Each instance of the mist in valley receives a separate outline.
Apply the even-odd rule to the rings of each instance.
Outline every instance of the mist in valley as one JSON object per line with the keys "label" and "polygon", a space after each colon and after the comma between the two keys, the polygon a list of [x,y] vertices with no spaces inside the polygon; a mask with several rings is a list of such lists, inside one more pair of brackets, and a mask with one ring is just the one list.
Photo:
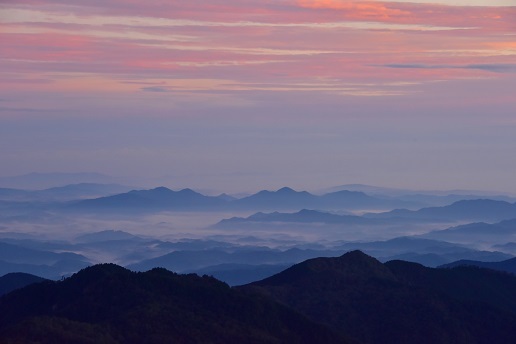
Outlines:
{"label": "mist in valley", "polygon": [[[58,200],[52,191],[38,191],[35,199],[26,190],[23,201],[19,199],[21,192],[3,192],[0,221],[0,243],[5,246],[0,256],[0,273],[22,271],[53,279],[72,274],[85,266],[101,263],[115,263],[137,271],[144,271],[158,266],[182,273],[192,272],[217,276],[231,284],[239,284],[265,277],[308,258],[339,256],[348,251],[359,249],[384,261],[401,258],[435,267],[462,259],[479,259],[487,261],[499,261],[510,258],[516,253],[511,243],[516,242],[516,228],[510,220],[516,217],[516,207],[509,196],[475,197],[470,194],[459,201],[449,196],[441,196],[438,203],[435,195],[421,195],[409,201],[407,195],[367,194],[361,191],[340,190],[317,195],[284,187],[241,197],[204,195],[191,189],[173,190],[162,187],[132,190],[119,193],[112,185],[82,184],[80,188],[69,184],[65,189],[81,192],[68,192],[69,198]],[[102,193],[97,197],[86,197],[93,192]],[[397,208],[401,203],[406,209]]]}

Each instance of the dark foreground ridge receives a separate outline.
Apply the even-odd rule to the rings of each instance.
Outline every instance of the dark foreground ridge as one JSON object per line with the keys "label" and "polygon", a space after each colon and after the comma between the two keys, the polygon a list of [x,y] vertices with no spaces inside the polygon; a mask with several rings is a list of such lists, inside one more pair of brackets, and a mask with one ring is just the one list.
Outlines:
{"label": "dark foreground ridge", "polygon": [[248,294],[234,289],[211,277],[200,277],[196,275],[179,275],[163,269],[155,269],[142,273],[135,273],[113,264],[103,264],[84,269],[66,280],[58,282],[45,282],[20,289],[0,298],[0,343],[7,343],[309,343],[347,343],[342,337],[324,326],[311,321],[298,313],[266,297]]}
{"label": "dark foreground ridge", "polygon": [[209,276],[179,275],[161,268],[137,273],[112,264],[97,265],[83,270],[64,281],[33,284],[0,297],[0,343],[297,343],[345,343],[386,344],[395,343],[516,344],[516,275],[474,267],[460,267],[448,269],[436,269],[402,261],[391,261],[383,264],[360,251],[353,251],[336,258],[314,258],[295,265],[269,278],[244,286],[233,288]]}
{"label": "dark foreground ridge", "polygon": [[511,275],[485,269],[463,267],[451,269],[431,269],[418,264],[401,261],[393,261],[383,264],[358,250],[336,258],[319,258],[307,260],[267,279],[244,286],[238,289],[270,296],[306,315],[313,320],[324,323],[364,343],[465,343],[516,343],[516,278]]}

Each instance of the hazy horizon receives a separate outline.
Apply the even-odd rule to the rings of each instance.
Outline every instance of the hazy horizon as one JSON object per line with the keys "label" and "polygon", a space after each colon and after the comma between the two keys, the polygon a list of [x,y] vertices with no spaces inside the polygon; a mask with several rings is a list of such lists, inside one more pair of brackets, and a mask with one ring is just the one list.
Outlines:
{"label": "hazy horizon", "polygon": [[56,0],[23,0],[0,3],[2,45],[0,49],[0,139],[1,177],[37,172],[65,172],[94,171],[109,175],[161,180],[165,186],[245,192],[289,186],[301,189],[316,189],[354,183],[413,189],[473,189],[516,193],[514,181],[516,137],[516,69],[514,44],[516,8],[513,1],[450,1],[358,2],[338,0],[214,1],[205,3],[110,1],[71,4]]}
{"label": "hazy horizon", "polygon": [[89,172],[32,172],[25,174],[4,176],[0,174],[0,188],[8,188],[34,191],[79,184],[107,184],[124,185],[134,189],[151,189],[159,187],[165,187],[177,191],[187,188],[206,195],[218,195],[222,193],[237,195],[247,195],[265,190],[276,191],[285,187],[291,188],[297,191],[306,191],[317,194],[322,194],[341,190],[360,191],[369,194],[379,193],[384,194],[392,193],[398,195],[417,193],[422,193],[438,195],[460,194],[489,195],[515,195],[516,193],[509,190],[453,188],[429,189],[387,185],[355,183],[326,184],[316,181],[312,181],[306,184],[285,181],[285,184],[274,180],[265,181],[262,185],[227,185],[210,185],[205,182],[200,182],[199,176],[192,176],[186,180],[172,176],[153,177],[123,176],[114,176],[91,171]]}

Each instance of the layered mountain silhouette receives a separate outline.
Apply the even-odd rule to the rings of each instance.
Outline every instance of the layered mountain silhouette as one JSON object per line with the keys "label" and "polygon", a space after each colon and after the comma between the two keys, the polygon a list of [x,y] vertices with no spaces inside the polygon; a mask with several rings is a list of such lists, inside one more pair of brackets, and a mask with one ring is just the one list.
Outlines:
{"label": "layered mountain silhouette", "polygon": [[232,286],[247,284],[256,281],[272,276],[288,268],[291,264],[260,264],[254,265],[250,264],[229,263],[223,264],[211,266],[196,270],[191,271],[199,275],[207,275],[212,276]]}
{"label": "layered mountain silhouette", "polygon": [[492,224],[480,222],[462,225],[449,228],[444,230],[433,231],[420,236],[422,237],[432,239],[443,240],[452,242],[469,243],[481,242],[492,243],[505,243],[508,241],[516,240],[516,219],[511,219]]}
{"label": "layered mountain silhouette", "polygon": [[360,250],[383,261],[394,260],[402,260],[419,263],[429,267],[436,267],[448,263],[462,259],[470,259],[488,261],[499,261],[511,258],[510,254],[494,251],[484,251],[478,250],[462,245],[443,241],[426,239],[419,237],[399,237],[390,240],[382,241],[346,243],[339,245],[334,248],[343,251]]}
{"label": "layered mountain silhouette", "polygon": [[150,190],[135,190],[125,193],[77,202],[72,208],[77,209],[104,210],[127,209],[158,210],[162,209],[197,210],[223,209],[240,210],[297,210],[305,208],[348,209],[378,208],[382,209],[406,206],[414,208],[414,203],[392,199],[386,199],[371,197],[361,192],[341,191],[318,196],[304,191],[296,191],[287,187],[282,188],[276,191],[270,191],[264,190],[252,195],[239,199],[223,194],[216,197],[203,195],[190,189],[184,189],[180,191],[174,191],[164,187],[160,187]]}
{"label": "layered mountain silhouette", "polygon": [[397,209],[386,213],[366,214],[367,217],[374,218],[399,218],[423,220],[460,221],[492,221],[496,222],[516,218],[516,203],[512,203],[487,199],[480,199],[476,200],[465,200],[459,201],[447,206],[422,208],[422,209],[415,211],[404,209]]}
{"label": "layered mountain silhouette", "polygon": [[137,236],[123,231],[117,230],[104,230],[104,231],[82,234],[75,238],[75,242],[86,243],[92,243],[110,241],[133,240],[138,241],[144,239]]}
{"label": "layered mountain silhouette", "polygon": [[273,222],[292,223],[312,223],[335,224],[357,224],[361,225],[366,224],[376,224],[381,222],[381,220],[371,219],[350,215],[339,215],[313,210],[303,209],[298,212],[292,213],[282,213],[278,212],[268,213],[259,212],[245,218],[239,217],[234,217],[229,219],[225,219],[216,224],[215,227],[222,227],[237,226],[254,223],[269,223]]}
{"label": "layered mountain silhouette", "polygon": [[339,257],[311,259],[295,265],[269,278],[233,289],[209,276],[179,275],[161,268],[139,273],[133,272],[112,264],[103,264],[87,268],[62,281],[32,284],[0,297],[0,337],[4,342],[73,343],[181,342],[190,343],[390,343],[514,343],[516,336],[516,276],[491,270],[464,266],[446,269],[435,269],[402,261],[391,261],[384,264],[360,251],[351,251]]}
{"label": "layered mountain silhouette", "polygon": [[512,241],[510,242],[506,242],[503,244],[498,244],[493,246],[493,249],[495,249],[512,254],[516,254],[516,242]]}
{"label": "layered mountain silhouette", "polygon": [[451,268],[463,266],[473,266],[477,267],[484,268],[516,274],[516,258],[512,258],[503,261],[495,262],[490,262],[470,260],[461,260],[454,262],[442,265],[441,268]]}
{"label": "layered mountain silhouette", "polygon": [[75,272],[89,265],[88,259],[81,255],[69,252],[63,252],[57,253],[55,252],[28,248],[3,242],[0,242],[0,275],[6,274],[12,272],[22,272],[36,275],[51,279],[57,279]]}
{"label": "layered mountain silhouette", "polygon": [[118,178],[113,177],[97,173],[31,173],[29,174],[7,177],[0,177],[0,185],[4,187],[12,188],[33,189],[37,190],[64,186],[64,185],[85,183],[106,184],[118,183]]}
{"label": "layered mountain silhouette", "polygon": [[0,278],[0,296],[8,293],[12,291],[26,286],[32,284],[42,282],[47,280],[45,279],[31,274],[23,273],[8,273]]}
{"label": "layered mountain silhouette", "polygon": [[239,288],[249,292],[267,295],[299,311],[315,321],[319,321],[341,331],[364,343],[514,343],[516,336],[516,278],[510,275],[475,268],[437,269],[426,268],[418,264],[399,261],[393,261],[383,264],[359,251],[353,251],[336,258],[315,258],[296,265],[274,276]]}
{"label": "layered mountain silhouette", "polygon": [[16,290],[0,299],[0,337],[2,342],[39,343],[237,343],[347,343],[346,339],[325,327],[309,320],[298,313],[266,297],[248,294],[231,288],[211,277],[192,275],[178,275],[163,269],[156,269],[143,273],[135,273],[112,264],[104,264],[85,269],[63,281],[41,283]]}
{"label": "layered mountain silhouette", "polygon": [[305,191],[296,191],[288,187],[284,187],[276,191],[272,191],[264,190],[250,196],[237,200],[235,206],[240,208],[261,209],[279,209],[285,209],[302,207],[307,204],[315,204],[318,197]]}
{"label": "layered mountain silhouette", "polygon": [[180,272],[191,272],[206,268],[224,264],[242,264],[258,266],[259,265],[291,265],[309,258],[320,256],[334,256],[337,251],[327,250],[320,250],[302,249],[294,248],[283,251],[264,247],[254,247],[239,247],[228,250],[220,248],[207,249],[201,250],[187,250],[175,251],[158,257],[145,260],[127,266],[127,268],[137,271],[145,271],[157,266],[166,268],[173,271]]}
{"label": "layered mountain silhouette", "polygon": [[123,185],[115,184],[82,183],[81,183],[77,184],[73,184],[36,191],[30,191],[29,198],[47,200],[59,200],[63,201],[67,200],[82,199],[105,196],[126,192],[132,189],[131,187]]}
{"label": "layered mountain silhouette", "polygon": [[174,191],[164,187],[160,187],[149,190],[134,190],[127,193],[87,200],[79,201],[71,207],[77,209],[106,210],[131,210],[140,209],[144,210],[155,209],[175,209],[186,210],[191,209],[196,210],[203,209],[218,208],[228,202],[222,198],[205,196],[190,189],[185,189],[178,191]]}

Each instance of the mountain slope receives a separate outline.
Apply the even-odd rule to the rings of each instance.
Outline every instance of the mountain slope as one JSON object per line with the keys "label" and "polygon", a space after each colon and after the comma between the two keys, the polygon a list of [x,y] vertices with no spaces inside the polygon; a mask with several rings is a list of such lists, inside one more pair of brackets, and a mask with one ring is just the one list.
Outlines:
{"label": "mountain slope", "polygon": [[0,298],[0,339],[22,342],[54,343],[58,342],[79,343],[99,342],[112,343],[163,343],[167,342],[190,343],[345,343],[342,337],[271,300],[257,295],[251,296],[230,288],[225,284],[210,277],[199,277],[195,275],[178,275],[163,269],[156,269],[143,273],[134,273],[113,264],[104,264],[85,269],[62,282],[51,282],[29,286]]}
{"label": "mountain slope", "polygon": [[33,275],[25,273],[8,273],[0,278],[0,296],[8,293],[12,291],[26,286],[31,284],[45,281],[46,279]]}
{"label": "mountain slope", "polygon": [[[488,277],[480,270],[472,272],[473,278],[451,278],[454,282],[466,280],[468,284],[476,283],[475,290],[486,297],[480,302],[468,297],[460,298],[456,296],[465,286],[463,282],[449,293],[445,292],[447,284],[441,282],[441,275],[433,276],[431,272],[436,271],[414,263],[394,264],[383,264],[359,251],[354,251],[337,258],[316,258],[297,264],[277,275],[239,288],[252,292],[260,292],[290,306],[311,318],[322,322],[346,333],[360,341],[366,343],[513,343],[516,338],[516,309],[498,308],[500,299],[495,302],[486,296],[495,288],[503,291],[496,294],[512,305],[516,299],[516,278],[506,278],[501,282],[495,278],[492,284],[485,286],[478,282]],[[423,284],[417,282],[418,273],[423,281],[432,280],[433,284]]]}

